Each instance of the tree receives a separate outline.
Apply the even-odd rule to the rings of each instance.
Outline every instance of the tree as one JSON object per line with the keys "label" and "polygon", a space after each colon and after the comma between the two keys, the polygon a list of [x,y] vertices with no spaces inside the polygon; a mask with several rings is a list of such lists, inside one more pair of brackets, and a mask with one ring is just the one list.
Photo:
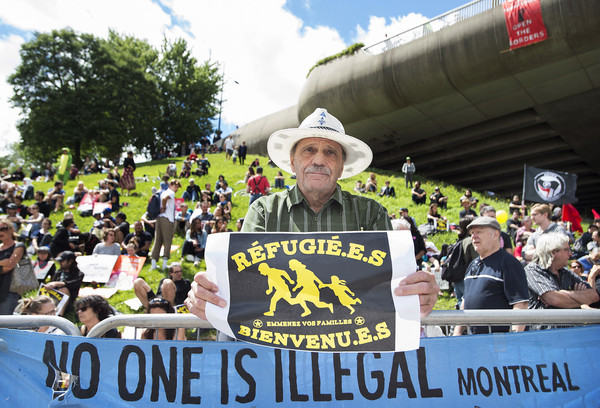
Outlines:
{"label": "tree", "polygon": [[199,64],[190,54],[185,41],[179,40],[172,44],[165,41],[162,55],[145,41],[110,32],[107,40],[98,39],[88,34],[77,34],[71,28],[44,33],[36,33],[31,41],[23,45],[21,51],[21,63],[7,81],[13,86],[12,105],[21,109],[23,118],[18,124],[22,142],[31,158],[40,161],[54,161],[62,147],[69,147],[73,154],[74,163],[80,165],[84,155],[102,156],[113,158],[120,156],[125,146],[134,145],[138,150],[147,149],[154,153],[157,147],[173,148],[181,142],[200,138],[211,133],[210,118],[216,114],[216,96],[219,91],[220,80],[215,63]]}
{"label": "tree", "polygon": [[161,79],[160,83],[161,107],[161,122],[159,126],[159,132],[162,137],[159,147],[172,147],[191,140],[200,140],[202,136],[208,136],[212,131],[212,125],[210,121],[218,112],[218,102],[217,97],[221,84],[221,78],[218,65],[209,61],[200,64],[190,53],[185,40],[180,39],[173,43],[165,41],[162,48],[162,57],[158,65],[157,73]]}
{"label": "tree", "polygon": [[105,62],[101,69],[104,84],[109,84],[101,95],[103,99],[102,103],[106,110],[106,116],[113,119],[109,121],[110,128],[104,129],[105,134],[102,140],[116,138],[115,142],[105,146],[106,156],[113,157],[119,155],[126,143],[141,149],[146,148],[151,149],[158,137],[157,130],[160,118],[160,106],[158,78],[154,71],[158,60],[158,52],[146,42],[132,37],[120,36],[115,31],[110,31],[108,40],[103,44],[109,58]]}
{"label": "tree", "polygon": [[54,161],[63,145],[71,148],[76,163],[81,162],[81,152],[93,141],[99,139],[98,126],[101,122],[99,108],[96,102],[95,91],[99,84],[99,77],[95,71],[95,61],[103,55],[100,42],[92,36],[87,34],[78,35],[71,30],[67,29],[48,33],[35,33],[33,40],[23,45],[21,51],[22,62],[8,81],[14,88],[13,104],[22,110],[23,118],[18,125],[22,140],[33,158],[45,161]]}

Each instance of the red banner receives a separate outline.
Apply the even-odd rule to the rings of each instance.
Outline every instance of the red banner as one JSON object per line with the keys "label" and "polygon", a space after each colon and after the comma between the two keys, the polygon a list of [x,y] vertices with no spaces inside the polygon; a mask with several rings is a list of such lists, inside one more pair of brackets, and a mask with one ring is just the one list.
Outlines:
{"label": "red banner", "polygon": [[509,36],[511,50],[530,45],[547,39],[547,31],[542,18],[540,0],[512,0],[503,3],[507,28]]}

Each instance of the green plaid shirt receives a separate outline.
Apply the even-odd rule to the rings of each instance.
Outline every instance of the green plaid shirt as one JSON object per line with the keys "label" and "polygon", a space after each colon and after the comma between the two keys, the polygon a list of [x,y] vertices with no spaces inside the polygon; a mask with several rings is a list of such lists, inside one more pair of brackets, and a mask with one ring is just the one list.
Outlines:
{"label": "green plaid shirt", "polygon": [[316,213],[311,209],[301,191],[295,186],[288,190],[260,198],[251,205],[245,217],[242,232],[318,232],[341,231],[367,231],[392,230],[391,223],[386,209],[373,199],[354,195],[344,191],[337,185],[336,190],[320,212]]}

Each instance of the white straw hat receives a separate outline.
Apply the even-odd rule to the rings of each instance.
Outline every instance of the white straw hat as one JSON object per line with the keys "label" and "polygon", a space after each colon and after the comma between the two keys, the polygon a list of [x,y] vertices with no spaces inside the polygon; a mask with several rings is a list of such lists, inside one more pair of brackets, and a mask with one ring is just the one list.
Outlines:
{"label": "white straw hat", "polygon": [[293,146],[302,139],[313,137],[325,138],[339,143],[345,151],[346,158],[340,179],[352,177],[364,171],[371,163],[373,155],[369,146],[361,140],[345,134],[344,128],[339,120],[322,108],[318,108],[305,119],[298,128],[285,129],[274,132],[269,138],[267,147],[269,156],[278,167],[289,173],[294,173],[290,161],[290,153]]}

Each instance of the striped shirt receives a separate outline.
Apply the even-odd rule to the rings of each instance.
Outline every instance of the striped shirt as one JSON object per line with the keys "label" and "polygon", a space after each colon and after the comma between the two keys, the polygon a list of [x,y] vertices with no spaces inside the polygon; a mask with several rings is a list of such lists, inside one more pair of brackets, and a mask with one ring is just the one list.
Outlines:
{"label": "striped shirt", "polygon": [[532,262],[525,267],[530,296],[528,309],[542,309],[553,308],[552,306],[548,306],[541,300],[541,296],[546,293],[551,291],[570,290],[574,290],[575,283],[584,283],[589,289],[590,287],[587,283],[572,272],[565,268],[558,270],[558,276],[554,274],[547,269],[544,269],[536,263]]}
{"label": "striped shirt", "polygon": [[362,196],[356,196],[344,191],[337,185],[336,189],[321,211],[316,213],[312,210],[299,188],[295,186],[288,190],[260,198],[251,205],[246,215],[242,229],[243,232],[318,232],[341,231],[367,231],[392,230],[391,223],[386,209],[376,201]]}

